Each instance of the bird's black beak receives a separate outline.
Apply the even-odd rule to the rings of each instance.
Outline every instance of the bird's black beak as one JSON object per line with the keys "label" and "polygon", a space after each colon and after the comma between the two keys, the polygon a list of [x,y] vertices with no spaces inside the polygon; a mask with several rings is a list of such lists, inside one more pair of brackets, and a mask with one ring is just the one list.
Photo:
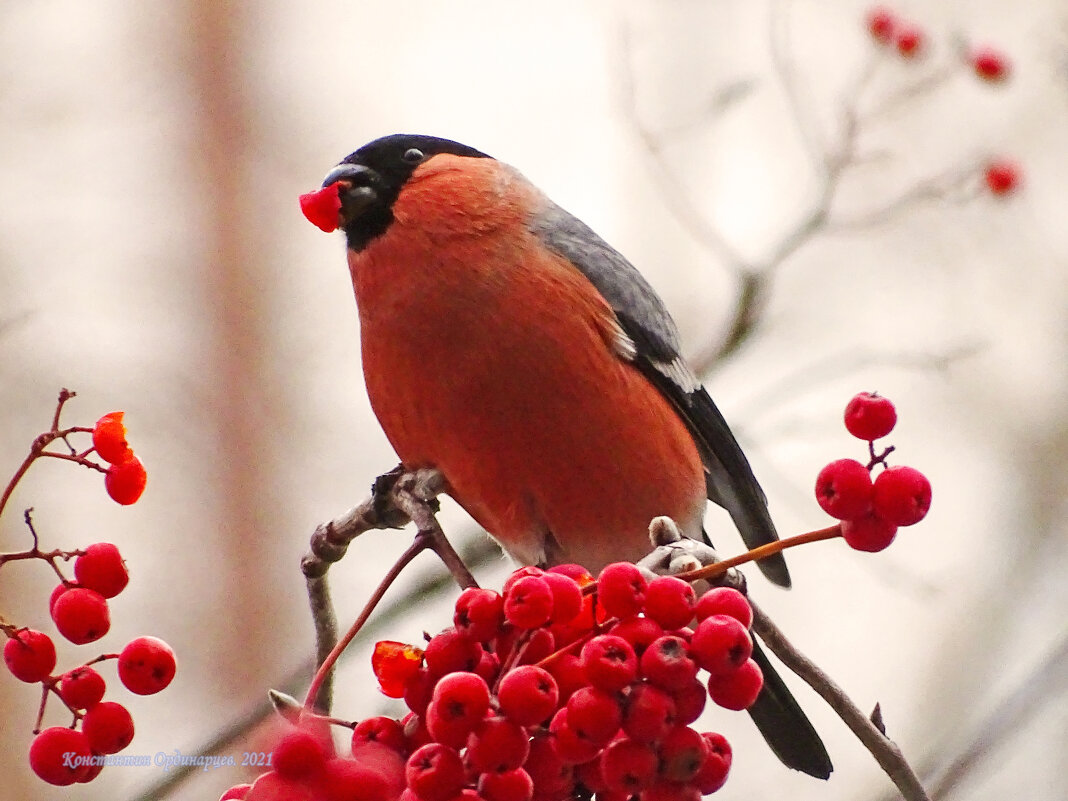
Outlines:
{"label": "bird's black beak", "polygon": [[341,215],[346,224],[356,219],[367,209],[375,204],[379,199],[378,188],[382,182],[377,172],[366,166],[357,164],[342,163],[330,171],[321,185],[325,187],[335,184],[339,185],[339,198],[342,204]]}

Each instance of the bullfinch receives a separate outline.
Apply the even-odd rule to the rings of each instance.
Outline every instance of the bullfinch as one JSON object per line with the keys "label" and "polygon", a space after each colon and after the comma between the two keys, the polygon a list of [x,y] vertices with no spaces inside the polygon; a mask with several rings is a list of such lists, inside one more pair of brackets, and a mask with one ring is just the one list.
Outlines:
{"label": "bullfinch", "polygon": [[[677,329],[664,304],[637,269],[586,225],[551,201],[515,169],[475,149],[450,140],[422,135],[391,135],[362,146],[330,171],[322,185],[337,198],[320,228],[343,228],[360,321],[363,370],[371,406],[406,469],[435,467],[444,475],[448,493],[520,563],[532,565],[579,563],[595,574],[609,562],[638,559],[650,552],[649,522],[658,515],[671,516],[686,536],[707,541],[702,522],[708,498],[726,509],[749,548],[778,539],[763,493],[742,450],[710,396],[683,359]],[[751,712],[774,751],[790,766],[826,779],[832,767],[818,735],[761,652],[766,687]],[[768,579],[785,587],[791,583],[784,559],[778,555],[757,563]]]}

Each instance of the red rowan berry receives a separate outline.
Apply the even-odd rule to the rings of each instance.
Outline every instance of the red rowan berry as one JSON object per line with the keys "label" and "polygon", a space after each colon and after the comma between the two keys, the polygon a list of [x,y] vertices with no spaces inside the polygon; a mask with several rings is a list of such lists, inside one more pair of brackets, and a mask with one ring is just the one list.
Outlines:
{"label": "red rowan berry", "polygon": [[248,793],[252,786],[251,784],[245,783],[243,784],[235,785],[224,792],[218,801],[243,801],[247,798]]}
{"label": "red rowan berry", "polygon": [[763,686],[762,672],[756,662],[750,659],[739,668],[731,672],[711,675],[709,682],[709,694],[714,702],[725,708],[737,711],[748,708],[754,703]]}
{"label": "red rowan berry", "polygon": [[9,671],[19,680],[29,683],[36,683],[50,676],[55,667],[57,658],[54,644],[48,635],[32,629],[21,629],[4,644],[4,660]]}
{"label": "red rowan berry", "polygon": [[502,588],[502,594],[506,595],[514,584],[521,579],[529,576],[540,577],[547,571],[535,566],[525,566],[517,569],[511,573],[505,581]]}
{"label": "red rowan berry", "polygon": [[920,56],[926,47],[926,37],[921,29],[913,25],[907,24],[896,29],[894,40],[898,52],[903,58],[910,59]]}
{"label": "red rowan berry", "polygon": [[978,77],[988,82],[995,83],[1005,81],[1009,76],[1011,69],[1008,59],[1002,53],[989,47],[983,47],[974,51],[971,57],[972,66],[975,73]]}
{"label": "red rowan berry", "polygon": [[1013,163],[1008,161],[1000,160],[989,163],[986,167],[984,174],[985,181],[990,192],[996,196],[1006,196],[1018,188],[1020,181],[1020,169]]}
{"label": "red rowan berry", "polygon": [[582,668],[589,684],[607,691],[618,691],[630,684],[637,676],[637,657],[632,647],[626,640],[614,635],[600,635],[587,642],[582,649],[580,656]]}
{"label": "red rowan berry", "polygon": [[[358,760],[343,758],[333,758],[326,762],[314,784],[316,794],[309,801],[391,801],[397,798],[399,791],[392,792],[385,776],[381,775],[374,767],[363,764]],[[289,801],[288,796],[282,796],[276,801]]]}
{"label": "red rowan berry", "polygon": [[700,793],[693,784],[680,783],[658,778],[653,784],[639,795],[639,801],[700,801]]}
{"label": "red rowan berry", "polygon": [[567,701],[568,723],[582,738],[599,746],[605,746],[619,731],[622,724],[622,709],[621,700],[617,695],[592,687],[585,687],[576,691]]}
{"label": "red rowan berry", "polygon": [[874,393],[862,392],[853,397],[845,407],[844,418],[845,426],[849,433],[861,440],[872,441],[885,436],[893,430],[897,420],[896,409],[890,400]]}
{"label": "red rowan berry", "polygon": [[503,714],[516,723],[522,726],[535,726],[549,718],[556,709],[559,701],[559,692],[556,680],[547,670],[528,664],[512,670],[505,674],[497,690],[498,703]]}
{"label": "red rowan berry", "polygon": [[534,629],[547,623],[553,614],[553,594],[549,584],[540,576],[524,576],[511,585],[504,595],[504,608],[505,618],[511,623],[521,629]]}
{"label": "red rowan berry", "polygon": [[644,608],[646,591],[648,583],[643,573],[637,566],[628,562],[618,562],[607,565],[600,573],[597,582],[597,595],[599,602],[610,616],[626,618],[639,614]]}
{"label": "red rowan berry", "polygon": [[582,611],[583,603],[582,591],[575,579],[563,574],[551,571],[544,574],[540,579],[549,585],[552,596],[552,609],[551,618],[552,623],[566,624],[573,620]]}
{"label": "red rowan berry", "polygon": [[537,628],[530,630],[526,630],[526,642],[522,644],[522,649],[517,660],[516,665],[535,664],[547,657],[556,650],[554,638],[551,632],[545,628]]}
{"label": "red rowan berry", "polygon": [[859,517],[841,522],[842,537],[848,545],[856,550],[868,552],[878,552],[889,546],[895,538],[898,527],[880,517],[872,510]]}
{"label": "red rowan berry", "polygon": [[659,744],[660,776],[670,781],[683,782],[691,782],[701,769],[708,755],[708,746],[702,735],[687,726],[676,726],[667,733]]}
{"label": "red rowan berry", "polygon": [[753,647],[751,638],[745,627],[735,618],[724,615],[714,615],[701,621],[692,639],[691,646],[693,657],[701,667],[714,675],[734,671],[744,664],[750,658]]}
{"label": "red rowan berry", "polygon": [[49,612],[51,616],[54,611],[55,604],[59,597],[60,597],[70,589],[77,587],[77,584],[71,584],[59,583],[53,590],[50,596],[49,603]]}
{"label": "red rowan berry", "polygon": [[700,716],[705,708],[708,697],[706,686],[696,677],[680,687],[669,692],[674,701],[676,710],[675,723],[682,725],[688,725],[696,721]]}
{"label": "red rowan berry", "polygon": [[650,618],[644,617],[631,617],[620,621],[609,633],[621,637],[631,644],[639,658],[651,643],[665,634],[663,627]]}
{"label": "red rowan berry", "polygon": [[479,662],[474,671],[478,675],[489,685],[491,686],[495,683],[500,671],[501,664],[500,659],[496,653],[487,650],[483,650]]}
{"label": "red rowan berry", "polygon": [[716,614],[722,614],[735,618],[747,629],[752,625],[753,613],[746,596],[734,588],[728,587],[713,587],[703,594],[698,600],[694,610],[695,616],[699,621]]}
{"label": "red rowan berry", "polygon": [[497,635],[504,621],[503,608],[503,597],[494,590],[476,588],[467,588],[460,595],[455,605],[454,623],[457,630],[478,642],[487,642]]}
{"label": "red rowan berry", "polygon": [[567,707],[559,709],[550,723],[549,730],[553,737],[553,744],[557,754],[565,764],[580,764],[596,758],[600,751],[601,746],[585,738],[568,723]]}
{"label": "red rowan berry", "polygon": [[320,736],[304,728],[294,727],[287,731],[275,746],[272,753],[272,764],[276,772],[285,779],[296,781],[302,781],[320,774],[324,770],[327,760],[333,754],[328,754]]}
{"label": "red rowan berry", "polygon": [[413,646],[395,641],[378,641],[375,646],[371,659],[372,670],[379,683],[380,691],[390,698],[400,698],[404,696],[407,684],[418,672],[422,666],[424,651]]}
{"label": "red rowan berry", "polygon": [[113,500],[122,505],[130,505],[136,502],[141,496],[145,488],[147,480],[147,474],[143,464],[137,456],[133,455],[127,460],[118,464],[112,464],[108,469],[105,476],[105,488],[108,494]]}
{"label": "red rowan berry", "polygon": [[683,638],[671,634],[659,638],[650,645],[641,656],[639,665],[641,674],[647,681],[670,692],[674,692],[696,677],[698,669],[696,662],[691,657],[687,643]]}
{"label": "red rowan berry", "polygon": [[646,592],[645,614],[667,630],[677,629],[686,626],[693,616],[693,608],[696,600],[694,590],[690,584],[674,576],[658,576],[649,582]]}
{"label": "red rowan berry", "polygon": [[535,798],[554,798],[569,791],[573,785],[573,770],[571,765],[565,763],[557,754],[553,736],[546,734],[535,734],[530,743],[530,753],[524,767],[533,782]]}
{"label": "red rowan berry", "polygon": [[671,695],[662,689],[649,684],[640,683],[633,686],[625,699],[622,729],[629,738],[639,743],[651,743],[660,740],[675,723],[676,717],[675,702]]}
{"label": "red rowan berry", "polygon": [[421,668],[413,676],[409,678],[404,687],[403,700],[411,711],[425,718],[428,707],[431,702],[435,679],[427,670]]}
{"label": "red rowan berry", "polygon": [[876,7],[869,11],[867,17],[867,25],[869,33],[876,42],[883,45],[889,44],[893,39],[897,21],[895,15],[885,7]]}
{"label": "red rowan berry", "polygon": [[312,788],[285,778],[272,770],[257,777],[245,797],[245,801],[318,801]]}
{"label": "red rowan berry", "polygon": [[388,716],[376,716],[361,721],[354,727],[352,739],[352,749],[367,742],[377,743],[399,752],[405,749],[405,738],[403,728],[400,722]]}
{"label": "red rowan berry", "polygon": [[596,759],[574,766],[574,777],[576,782],[587,794],[594,793],[608,793],[601,771],[601,759],[603,755],[603,750]]}
{"label": "red rowan berry", "polygon": [[732,750],[729,743],[723,735],[712,732],[701,733],[709,750],[704,763],[692,782],[705,796],[718,790],[725,784],[732,762]]}
{"label": "red rowan berry", "polygon": [[[351,761],[371,771],[385,782],[388,800],[397,798],[405,788],[406,760],[400,753],[382,744],[375,742],[365,742],[357,745],[352,752]],[[332,751],[332,741],[328,738],[323,745],[328,751]],[[351,796],[342,795],[337,801],[347,801]]]}
{"label": "red rowan berry", "polygon": [[426,668],[430,675],[436,678],[457,671],[473,671],[478,666],[483,648],[478,642],[454,628],[449,628],[436,635],[427,643],[424,653]]}
{"label": "red rowan berry", "polygon": [[340,183],[333,183],[314,192],[301,194],[299,200],[301,210],[306,219],[321,230],[328,233],[337,230],[342,206],[339,194]]}
{"label": "red rowan berry", "polygon": [[66,704],[75,709],[88,709],[100,702],[104,695],[106,688],[105,680],[96,670],[88,666],[73,668],[61,677],[59,688],[59,693]]}
{"label": "red rowan berry", "polygon": [[558,691],[558,703],[562,704],[567,702],[576,691],[587,685],[585,674],[580,657],[572,652],[553,658],[546,668],[555,680]]}
{"label": "red rowan berry", "polygon": [[465,772],[461,758],[455,750],[439,743],[431,743],[416,750],[408,759],[405,770],[407,785],[422,801],[446,801],[461,790],[465,782]]}
{"label": "red rowan berry", "polygon": [[129,576],[126,566],[116,546],[110,543],[96,543],[87,547],[84,553],[76,558],[74,568],[75,576],[80,586],[100,593],[105,598],[111,598],[119,594],[128,584]]}
{"label": "red rowan berry", "polygon": [[926,515],[930,507],[932,494],[930,483],[924,474],[913,468],[906,466],[896,466],[885,469],[874,481],[873,506],[876,515],[897,526],[908,526],[920,522]]}
{"label": "red rowan berry", "polygon": [[524,728],[517,723],[504,717],[491,717],[482,721],[468,739],[466,756],[471,768],[480,773],[512,771],[522,767],[529,754],[529,736]]}
{"label": "red rowan berry", "polygon": [[490,691],[484,679],[474,673],[466,672],[456,672],[447,675],[440,679],[434,688],[432,696],[433,701],[447,708],[448,717],[467,720],[472,726],[482,720],[489,708],[490,700]]}
{"label": "red rowan berry", "polygon": [[604,751],[600,761],[603,780],[609,790],[630,795],[637,793],[652,785],[656,777],[658,768],[658,758],[650,746],[627,738],[622,738],[610,744]]}
{"label": "red rowan berry", "polygon": [[83,732],[88,740],[90,748],[95,754],[114,754],[126,748],[134,738],[134,723],[128,710],[122,705],[116,702],[101,701],[87,710],[82,721]]}
{"label": "red rowan berry", "polygon": [[57,599],[52,611],[52,617],[60,633],[67,639],[76,644],[84,644],[95,641],[106,635],[110,628],[110,615],[107,603],[104,597],[95,591],[83,588],[73,588],[64,593]]}
{"label": "red rowan berry", "polygon": [[157,693],[169,685],[176,672],[176,661],[174,653],[168,644],[157,638],[149,636],[142,636],[131,641],[123,648],[118,661],[118,673],[121,683],[134,694],[145,695]]}
{"label": "red rowan berry", "polygon": [[529,774],[522,768],[503,772],[484,772],[478,777],[477,788],[479,795],[487,801],[531,801],[533,794],[533,783]]}
{"label": "red rowan berry", "polygon": [[859,517],[871,508],[873,487],[870,473],[865,466],[853,459],[839,459],[825,466],[818,475],[815,486],[815,494],[820,507],[828,514],[840,520],[845,520]]}
{"label": "red rowan berry", "polygon": [[96,422],[92,434],[93,447],[102,459],[111,464],[119,464],[128,460],[133,456],[133,452],[128,445],[126,438],[126,429],[123,422],[124,412],[118,411],[104,415]]}
{"label": "red rowan berry", "polygon": [[87,766],[81,763],[91,756],[89,741],[83,732],[63,727],[52,727],[44,730],[33,739],[29,752],[29,764],[36,775],[49,784],[64,786],[77,782],[87,771]]}

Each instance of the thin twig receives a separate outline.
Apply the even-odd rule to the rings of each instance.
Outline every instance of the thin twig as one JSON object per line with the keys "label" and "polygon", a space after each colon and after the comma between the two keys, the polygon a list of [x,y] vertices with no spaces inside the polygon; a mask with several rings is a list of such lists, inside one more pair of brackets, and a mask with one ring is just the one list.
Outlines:
{"label": "thin twig", "polygon": [[867,715],[859,709],[837,684],[813,662],[796,649],[783,633],[750,598],[754,616],[753,629],[782,662],[805,681],[830,705],[873,756],[897,787],[906,801],[931,801],[921,783],[896,744],[884,735]]}

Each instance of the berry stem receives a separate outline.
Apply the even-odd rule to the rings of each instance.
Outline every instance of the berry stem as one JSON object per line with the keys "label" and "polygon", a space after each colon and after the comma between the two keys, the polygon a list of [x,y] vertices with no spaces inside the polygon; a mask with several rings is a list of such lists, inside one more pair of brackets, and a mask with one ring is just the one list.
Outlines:
{"label": "berry stem", "polygon": [[337,643],[319,666],[306,694],[303,706],[302,715],[306,712],[313,712],[317,705],[319,692],[337,660],[359,632],[386,592],[407,565],[423,551],[431,547],[430,535],[420,531],[379,584],[356,620],[345,635]]}
{"label": "berry stem", "polygon": [[677,574],[677,578],[690,582],[701,579],[710,580],[725,574],[731,568],[750,562],[766,558],[790,548],[809,543],[832,539],[841,536],[841,526],[837,524],[826,528],[805,533],[763,545],[739,555],[698,569]]}
{"label": "berry stem", "polygon": [[896,446],[889,446],[884,449],[881,454],[876,455],[874,447],[874,442],[869,442],[869,447],[870,459],[867,468],[869,472],[876,466],[882,464],[885,468],[886,464],[886,459],[890,454],[896,450]]}

